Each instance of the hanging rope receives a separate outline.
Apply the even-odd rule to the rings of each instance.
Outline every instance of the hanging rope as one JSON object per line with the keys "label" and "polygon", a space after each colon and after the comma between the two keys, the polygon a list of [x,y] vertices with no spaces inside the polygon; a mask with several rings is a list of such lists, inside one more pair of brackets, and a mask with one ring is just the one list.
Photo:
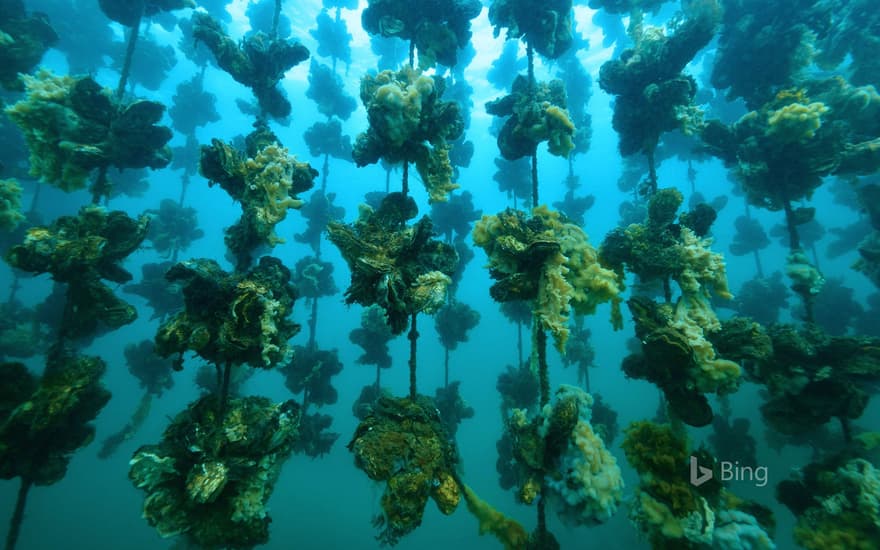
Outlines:
{"label": "hanging rope", "polygon": [[410,344],[410,356],[409,360],[410,382],[409,396],[411,400],[415,400],[417,395],[416,386],[417,347],[417,342],[419,335],[417,328],[417,314],[413,313],[411,317],[411,328],[408,337]]}

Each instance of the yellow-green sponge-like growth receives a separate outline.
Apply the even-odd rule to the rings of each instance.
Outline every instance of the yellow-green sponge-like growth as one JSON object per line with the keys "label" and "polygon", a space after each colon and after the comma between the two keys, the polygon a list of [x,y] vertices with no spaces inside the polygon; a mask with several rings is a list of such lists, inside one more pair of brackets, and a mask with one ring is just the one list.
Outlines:
{"label": "yellow-green sponge-like growth", "polygon": [[712,393],[727,394],[737,390],[741,380],[742,370],[736,362],[718,357],[712,343],[707,339],[707,335],[719,331],[721,326],[708,301],[702,297],[682,297],[676,306],[674,316],[670,326],[686,339],[693,359],[687,370],[687,377],[696,390],[702,393]]}
{"label": "yellow-green sponge-like growth", "polygon": [[237,223],[226,230],[226,243],[237,259],[238,267],[243,269],[249,267],[253,250],[260,246],[274,246],[285,241],[275,233],[275,226],[286,218],[289,209],[299,209],[304,203],[297,196],[312,187],[317,172],[308,163],[300,162],[279,143],[277,137],[262,125],[247,137],[247,151],[241,152],[219,139],[212,139],[212,145],[201,147],[200,173],[213,184],[218,184],[235,200],[240,203],[243,211],[241,219]]}
{"label": "yellow-green sponge-like growth", "polygon": [[563,157],[568,157],[569,153],[574,149],[573,137],[576,129],[567,112],[558,106],[550,104],[545,106],[544,111],[544,120],[545,128],[548,144],[548,151],[553,155]]}
{"label": "yellow-green sponge-like growth", "polygon": [[288,209],[298,209],[303,205],[303,201],[291,195],[294,173],[304,163],[298,163],[295,158],[290,156],[286,148],[274,143],[260,150],[254,158],[245,160],[247,172],[245,192],[247,206],[251,208],[257,234],[271,246],[285,241],[274,232],[275,226],[286,218]]}
{"label": "yellow-green sponge-like growth", "polygon": [[353,157],[358,166],[366,166],[382,159],[390,163],[409,162],[414,163],[432,201],[445,201],[449,192],[459,187],[452,181],[453,171],[449,158],[450,143],[460,137],[465,127],[458,103],[440,100],[445,88],[443,79],[432,77],[408,67],[396,72],[386,70],[376,75],[366,75],[361,82],[360,97],[367,111],[370,126],[367,131],[359,135],[354,146]]}
{"label": "yellow-green sponge-like growth", "polygon": [[474,243],[484,249],[489,257],[490,274],[497,281],[489,291],[496,301],[535,300],[534,312],[539,318],[543,328],[552,332],[557,349],[563,352],[569,334],[568,317],[571,308],[580,314],[592,314],[599,304],[610,301],[612,305],[612,321],[616,329],[620,326],[619,299],[620,283],[615,273],[599,264],[597,251],[589,244],[588,238],[581,228],[568,222],[556,211],[541,206],[534,209],[529,219],[524,212],[509,209],[495,216],[484,215],[475,226],[473,233]]}
{"label": "yellow-green sponge-like growth", "polygon": [[802,250],[795,250],[788,256],[786,266],[786,273],[792,281],[792,287],[795,291],[804,296],[814,296],[820,292],[825,282],[824,278]]}
{"label": "yellow-green sponge-like growth", "polygon": [[821,102],[813,102],[808,104],[798,103],[791,103],[769,113],[767,135],[772,136],[784,143],[804,142],[814,137],[822,122],[820,118],[830,110]]}
{"label": "yellow-green sponge-like growth", "polygon": [[682,227],[677,251],[680,256],[681,271],[674,276],[681,289],[683,295],[687,296],[698,295],[709,297],[710,293],[723,299],[731,299],[732,295],[729,291],[726,274],[726,264],[722,254],[711,251],[712,238],[699,238],[690,228]]}
{"label": "yellow-green sponge-like growth", "polygon": [[21,75],[27,92],[27,98],[5,109],[7,114],[23,131],[30,153],[30,175],[56,184],[66,192],[84,187],[89,170],[73,160],[75,154],[87,155],[91,152],[98,153],[68,139],[67,135],[76,123],[76,115],[70,104],[69,97],[76,80],[69,75],[57,76],[44,69],[38,72],[36,76]]}
{"label": "yellow-green sponge-like growth", "polygon": [[498,539],[504,546],[505,550],[518,550],[526,547],[528,539],[528,534],[519,522],[509,518],[482,499],[467,485],[462,485],[462,491],[468,510],[479,520],[479,535],[490,533]]}

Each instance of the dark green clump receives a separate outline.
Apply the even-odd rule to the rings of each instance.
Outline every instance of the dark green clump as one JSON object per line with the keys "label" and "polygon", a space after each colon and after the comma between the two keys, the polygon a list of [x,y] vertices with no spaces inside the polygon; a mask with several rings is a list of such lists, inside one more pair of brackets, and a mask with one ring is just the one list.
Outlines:
{"label": "dark green clump", "polygon": [[554,60],[562,55],[572,44],[572,0],[554,0],[550,1],[532,0],[493,0],[489,10],[489,19],[494,28],[494,35],[498,37],[502,28],[506,29],[506,39],[520,38],[541,55]]}
{"label": "dark green clump", "polygon": [[26,13],[23,0],[8,0],[3,2],[0,18],[0,32],[9,37],[0,48],[0,86],[8,90],[20,90],[24,88],[18,77],[20,73],[28,74],[40,61],[46,50],[58,41],[58,36],[44,13]]}
{"label": "dark green clump", "polygon": [[0,451],[0,479],[20,477],[26,482],[38,485],[52,485],[64,477],[73,452],[93,441],[95,430],[91,423],[112,396],[100,382],[107,366],[100,358],[70,354],[54,348],[50,352],[44,375],[38,380],[20,363],[5,363],[0,366],[3,390],[0,394]]}
{"label": "dark green clump", "polygon": [[850,421],[859,418],[866,409],[870,396],[866,388],[880,380],[880,342],[877,338],[837,336],[831,336],[816,325],[807,325],[802,328],[782,324],[769,326],[768,332],[774,353],[763,361],[744,363],[752,378],[766,386],[769,392],[769,400],[760,408],[764,419],[772,428],[784,434],[797,435],[814,430],[834,418],[839,419],[846,427]]}
{"label": "dark green clump", "polygon": [[338,396],[337,390],[332,386],[331,379],[342,371],[343,367],[336,349],[324,350],[312,347],[294,346],[293,351],[293,359],[286,365],[279,369],[285,377],[285,384],[290,391],[295,394],[303,393],[304,406],[311,404],[319,407],[336,403]]}
{"label": "dark green clump", "polygon": [[63,216],[47,227],[34,227],[29,230],[24,242],[11,248],[7,255],[7,261],[16,268],[33,273],[50,273],[55,281],[67,283],[68,306],[64,310],[61,333],[65,337],[79,338],[92,337],[99,327],[113,329],[133,322],[137,317],[136,309],[115,295],[102,279],[117,283],[125,283],[132,279],[132,275],[121,266],[121,262],[139,247],[148,234],[149,219],[146,215],[133,220],[123,211],[108,211],[95,205],[82,208],[77,216]]}
{"label": "dark green clump", "polygon": [[435,327],[440,337],[442,345],[449,350],[455,350],[459,344],[468,341],[467,333],[478,325],[480,320],[480,314],[466,303],[456,301],[448,304],[439,309],[435,316]]}
{"label": "dark green clump", "polygon": [[165,431],[159,444],[142,446],[131,459],[129,477],[134,485],[147,493],[142,516],[163,536],[181,535],[203,548],[245,548],[268,542],[270,518],[265,509],[283,464],[291,453],[298,435],[301,411],[295,402],[273,403],[261,396],[229,400],[223,419],[217,417],[218,403],[213,395],[199,399],[176,417]]}
{"label": "dark green clump", "polygon": [[405,223],[417,214],[415,202],[399,193],[392,193],[383,200],[379,210],[363,209],[359,219],[352,225],[333,222],[328,225],[329,238],[339,249],[352,271],[351,283],[345,294],[347,303],[358,303],[365,306],[376,304],[382,307],[393,334],[404,332],[411,314],[435,311],[445,303],[446,291],[458,260],[455,250],[449,245],[432,239],[433,230],[431,220],[426,216],[410,227]]}
{"label": "dark green clump", "polygon": [[458,58],[458,51],[467,45],[471,37],[470,20],[480,14],[481,4],[476,0],[442,0],[421,4],[416,8],[410,3],[404,0],[370,0],[360,19],[364,28],[369,34],[387,37],[397,37],[413,43],[419,54],[419,64],[426,68],[438,63],[450,67],[456,65]]}
{"label": "dark green clump", "polygon": [[242,43],[238,44],[225,33],[219,22],[206,13],[196,12],[193,16],[193,35],[196,40],[205,44],[213,53],[219,66],[228,73],[237,81],[253,90],[262,112],[276,118],[285,118],[291,114],[291,104],[277,85],[288,70],[310,57],[308,49],[295,41],[274,39],[261,31],[246,37]]}
{"label": "dark green clump", "polygon": [[437,389],[434,400],[440,415],[443,425],[450,437],[455,437],[458,428],[462,421],[473,417],[475,413],[474,409],[465,402],[460,393],[460,381],[454,381],[445,386]]}
{"label": "dark green clump", "polygon": [[288,342],[299,330],[299,326],[289,319],[297,293],[290,282],[291,273],[277,258],[262,257],[257,266],[244,273],[226,273],[214,260],[198,259],[178,263],[169,270],[166,276],[170,282],[180,281],[183,286],[185,309],[161,325],[156,336],[156,351],[163,357],[178,353],[178,366],[182,366],[182,354],[190,349],[208,362],[218,365],[246,363],[256,368],[272,368],[287,358],[290,351]]}

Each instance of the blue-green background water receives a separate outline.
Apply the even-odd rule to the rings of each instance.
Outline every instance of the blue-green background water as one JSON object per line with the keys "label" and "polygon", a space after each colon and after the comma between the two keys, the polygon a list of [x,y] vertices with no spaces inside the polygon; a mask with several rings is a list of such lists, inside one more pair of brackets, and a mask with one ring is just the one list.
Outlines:
{"label": "blue-green background water", "polygon": [[[360,306],[346,307],[340,295],[321,299],[316,341],[324,348],[337,348],[345,369],[333,382],[339,391],[339,402],[320,411],[334,416],[333,430],[342,434],[329,455],[315,460],[296,454],[286,464],[269,505],[273,520],[268,548],[376,548],[371,518],[378,513],[382,487],[357,470],[345,446],[358,423],[350,409],[364,385],[374,382],[375,369],[354,363],[361,350],[349,342],[348,333],[360,323]],[[161,538],[141,517],[143,495],[127,480],[128,458],[139,445],[158,441],[169,420],[199,395],[192,380],[200,360],[188,356],[184,372],[175,373],[175,387],[156,400],[146,425],[109,460],[98,460],[96,442],[77,453],[63,482],[31,491],[19,545],[20,549],[144,549],[172,547],[175,542]],[[457,435],[465,479],[479,495],[532,529],[535,509],[516,504],[512,494],[498,488],[495,442],[502,429],[499,398],[495,386],[498,374],[516,361],[516,328],[500,314],[488,293],[490,282],[484,253],[479,248],[465,272],[457,297],[480,311],[481,323],[451,356],[451,379],[461,380],[461,394],[477,414],[462,424]],[[492,180],[497,149],[483,104],[505,93],[486,82],[486,70],[502,49],[503,39],[493,38],[485,10],[472,24],[477,55],[464,74],[474,88],[472,122],[466,134],[477,146],[471,165],[463,170],[458,183],[473,194],[475,206],[490,215],[512,204]],[[585,229],[595,246],[618,222],[618,205],[629,197],[616,187],[622,166],[611,124],[611,98],[595,85],[589,107],[594,133],[589,153],[575,157],[574,168],[583,185],[579,192],[596,196],[595,206],[587,213]],[[633,329],[626,312],[624,330],[612,332],[607,305],[587,320],[597,356],[591,384],[619,414],[619,426],[655,415],[658,391],[648,382],[625,379],[619,367]],[[137,382],[127,371],[122,352],[126,344],[154,336],[157,325],[140,297],[123,295],[142,312],[137,322],[95,340],[84,352],[102,356],[109,366],[104,382],[114,395],[96,421],[98,442],[126,422],[142,394]],[[765,429],[757,411],[762,400],[756,386],[747,383],[731,398],[733,416],[751,419],[759,444],[758,463],[769,467],[770,483],[761,489],[744,482],[731,484],[733,491],[772,507],[777,514],[777,548],[792,548],[793,516],[774,501],[774,484],[810,460],[808,449],[787,447],[776,453],[763,442]],[[735,291],[755,274],[753,257],[727,254],[735,219],[745,211],[742,197],[733,196],[727,170],[716,160],[697,163],[697,190],[708,198],[732,195],[713,226],[714,250],[725,253],[731,290]],[[186,205],[196,207],[205,237],[181,254],[181,258],[208,257],[224,262],[223,230],[237,219],[241,211],[223,191],[196,175],[187,190]],[[477,535],[477,522],[462,506],[450,517],[443,517],[429,502],[422,526],[399,543],[399,549],[498,548],[496,539]],[[250,131],[251,118],[237,110],[235,99],[251,99],[251,92],[219,69],[208,67],[204,87],[217,95],[222,120],[196,130],[200,144],[214,137],[227,140]],[[593,528],[567,528],[550,513],[549,526],[564,548],[647,548],[629,521],[625,503],[609,523]],[[310,157],[301,134],[315,121],[325,119],[305,96],[309,62],[292,69],[281,83],[294,107],[290,126],[271,126],[290,151],[320,169],[322,159]],[[346,209],[346,221],[353,221],[365,193],[385,189],[385,171],[378,165],[357,169],[352,163],[332,161],[328,189]],[[134,215],[179,196],[182,172],[168,168],[149,173],[150,189],[143,197],[115,197],[109,205]],[[443,381],[443,353],[431,321],[424,319],[419,344],[419,391],[431,395]],[[359,11],[343,11],[353,37],[353,64],[338,67],[349,93],[356,98],[360,76],[376,66],[367,35],[359,28]],[[831,259],[823,256],[830,234],[817,243],[823,273],[843,279],[861,303],[874,289],[865,277],[850,269],[856,251]],[[576,28],[592,42],[580,59],[596,81],[599,65],[613,55],[613,48],[602,48],[602,31],[591,23],[594,11],[576,6]],[[543,146],[539,148],[541,202],[549,204],[563,199],[568,161],[548,155]],[[44,184],[38,206],[47,221],[76,211],[91,200],[86,192],[65,194]],[[321,9],[320,2],[285,2],[283,12],[292,22],[293,32],[315,55],[316,43],[308,33]],[[289,266],[312,251],[291,237],[305,228],[302,216],[293,211],[276,231],[288,240],[272,252]],[[855,213],[834,203],[827,182],[813,198],[818,220],[828,229],[850,225]],[[382,373],[383,385],[397,396],[406,394],[408,343],[403,335],[392,342],[393,368]],[[178,52],[176,65],[157,92],[136,85],[135,94],[169,104],[178,83],[191,77],[197,67]],[[278,372],[258,372],[247,382],[243,392],[282,400],[291,398]],[[684,161],[667,159],[659,169],[660,186],[675,186],[690,198]],[[47,275],[23,280],[19,296],[28,306],[40,302],[52,287]],[[551,386],[577,382],[577,371],[563,368],[556,351],[549,351]],[[760,253],[767,274],[783,269],[787,250],[776,242]],[[334,262],[337,287],[346,288],[349,271],[335,248],[325,241],[322,258]],[[18,480],[0,482],[0,519],[11,516]],[[139,278],[141,264],[158,261],[156,252],[144,248],[131,255],[124,266]],[[169,32],[154,23],[144,33],[162,44],[177,44],[183,34],[179,28]],[[96,2],[80,2],[69,14],[68,33],[78,17],[102,17]],[[69,72],[65,52],[53,48],[42,63],[60,75]],[[342,128],[353,137],[368,127],[361,103]],[[73,9],[56,0],[26,0],[27,9],[59,13]],[[234,38],[247,30],[243,4],[229,5]],[[625,462],[618,437],[612,449],[623,469],[629,494],[638,481],[635,473]],[[100,83],[114,88],[118,73],[103,65],[92,72]],[[880,409],[875,401],[856,424],[868,428],[877,425]],[[783,214],[751,209],[766,228],[783,222]],[[417,184],[411,187],[422,214],[429,211],[426,192]],[[557,68],[539,60],[537,78],[551,77]],[[706,439],[712,428],[690,429],[694,445]],[[0,289],[11,284],[11,270],[0,266]],[[305,326],[308,313],[300,300],[293,315]],[[35,185],[24,181],[23,204],[29,205]],[[123,50],[121,26],[113,24],[117,49]],[[673,13],[671,4],[653,19],[661,23]],[[702,55],[688,69],[700,79]],[[400,172],[392,174],[392,191],[399,188]],[[26,362],[39,373],[41,357]],[[307,337],[305,328],[293,342],[302,345]],[[183,145],[183,137],[176,133],[172,146]]]}

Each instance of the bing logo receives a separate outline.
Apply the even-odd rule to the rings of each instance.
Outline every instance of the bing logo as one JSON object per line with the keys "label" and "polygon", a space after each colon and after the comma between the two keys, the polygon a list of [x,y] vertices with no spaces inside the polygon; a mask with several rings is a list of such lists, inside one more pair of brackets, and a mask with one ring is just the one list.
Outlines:
{"label": "bing logo", "polygon": [[[751,481],[758,487],[763,487],[767,485],[768,481],[768,468],[765,466],[754,467],[750,466],[741,466],[738,461],[731,462],[727,461],[718,461],[721,481]],[[690,459],[689,479],[691,484],[695,487],[699,487],[705,483],[713,479],[714,475],[713,469],[699,465],[698,458],[692,455]]]}
{"label": "bing logo", "polygon": [[698,487],[702,485],[713,478],[713,469],[699,466],[697,457],[692,455],[690,458],[690,483],[696,487]]}

